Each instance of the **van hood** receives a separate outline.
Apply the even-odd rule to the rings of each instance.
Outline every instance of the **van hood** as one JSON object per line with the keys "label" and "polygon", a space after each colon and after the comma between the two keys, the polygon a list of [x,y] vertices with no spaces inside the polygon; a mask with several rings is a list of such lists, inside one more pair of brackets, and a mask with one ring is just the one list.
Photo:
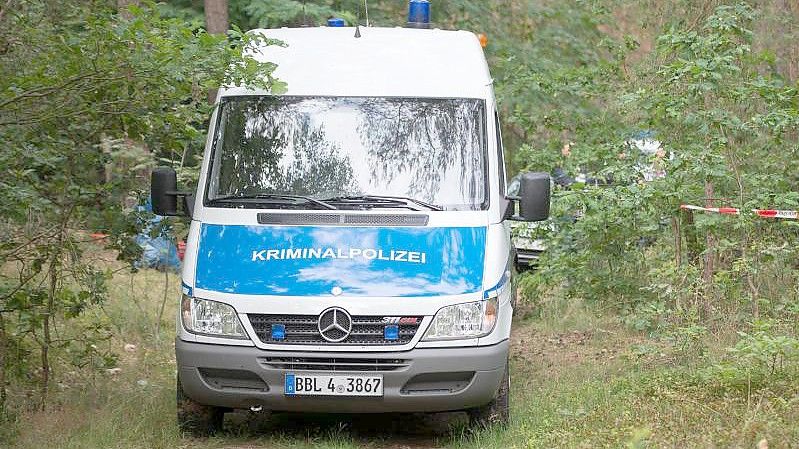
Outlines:
{"label": "van hood", "polygon": [[195,288],[237,294],[294,296],[364,296],[397,297],[452,295],[479,292],[482,288],[486,235],[486,227],[345,227],[226,225],[202,224],[196,263]]}

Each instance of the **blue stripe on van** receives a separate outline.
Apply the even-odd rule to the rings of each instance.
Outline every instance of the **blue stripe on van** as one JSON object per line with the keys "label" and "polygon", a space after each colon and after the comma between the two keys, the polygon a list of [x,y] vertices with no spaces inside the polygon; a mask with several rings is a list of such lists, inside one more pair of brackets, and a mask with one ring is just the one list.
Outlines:
{"label": "blue stripe on van", "polygon": [[494,295],[498,294],[500,291],[506,284],[510,279],[509,271],[505,270],[502,276],[495,286],[485,290],[483,295],[484,299],[487,299]]}
{"label": "blue stripe on van", "polygon": [[486,227],[360,227],[258,226],[202,224],[196,270],[195,288],[241,294],[301,296],[333,296],[335,292],[345,296],[389,296],[400,297],[451,295],[479,292],[482,288],[486,235]]}
{"label": "blue stripe on van", "polygon": [[189,296],[193,296],[193,288],[184,282],[182,282],[181,285],[182,293],[185,295]]}

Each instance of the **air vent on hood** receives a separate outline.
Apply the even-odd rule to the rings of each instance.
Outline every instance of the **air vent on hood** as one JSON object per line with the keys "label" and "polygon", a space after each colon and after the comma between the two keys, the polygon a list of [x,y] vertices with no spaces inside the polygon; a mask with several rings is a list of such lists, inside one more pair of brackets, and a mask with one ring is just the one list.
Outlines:
{"label": "air vent on hood", "polygon": [[429,215],[415,214],[364,214],[338,213],[258,213],[258,224],[283,225],[330,225],[353,226],[424,226],[428,224]]}

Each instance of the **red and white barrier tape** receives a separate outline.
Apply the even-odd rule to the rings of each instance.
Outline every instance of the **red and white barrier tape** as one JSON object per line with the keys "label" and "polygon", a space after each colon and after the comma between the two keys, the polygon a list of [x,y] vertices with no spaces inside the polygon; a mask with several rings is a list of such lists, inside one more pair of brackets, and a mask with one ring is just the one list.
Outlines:
{"label": "red and white barrier tape", "polygon": [[[760,217],[790,219],[799,219],[799,211],[764,209],[753,209],[752,213]],[[732,215],[740,215],[741,211],[740,209],[727,207],[704,207],[692,205],[681,205],[679,209],[686,210],[693,210]]]}

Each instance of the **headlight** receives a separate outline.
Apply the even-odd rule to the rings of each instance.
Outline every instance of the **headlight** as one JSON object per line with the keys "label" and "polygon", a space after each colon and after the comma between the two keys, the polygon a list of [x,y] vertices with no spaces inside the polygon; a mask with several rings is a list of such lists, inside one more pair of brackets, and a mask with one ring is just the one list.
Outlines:
{"label": "headlight", "polygon": [[485,336],[492,331],[497,320],[498,306],[497,296],[486,300],[448,306],[443,308],[438,311],[426,332],[423,340],[444,340],[474,338]]}
{"label": "headlight", "polygon": [[246,339],[246,334],[233,307],[224,303],[196,298],[183,295],[181,305],[181,316],[184,327],[190,332],[212,336]]}

